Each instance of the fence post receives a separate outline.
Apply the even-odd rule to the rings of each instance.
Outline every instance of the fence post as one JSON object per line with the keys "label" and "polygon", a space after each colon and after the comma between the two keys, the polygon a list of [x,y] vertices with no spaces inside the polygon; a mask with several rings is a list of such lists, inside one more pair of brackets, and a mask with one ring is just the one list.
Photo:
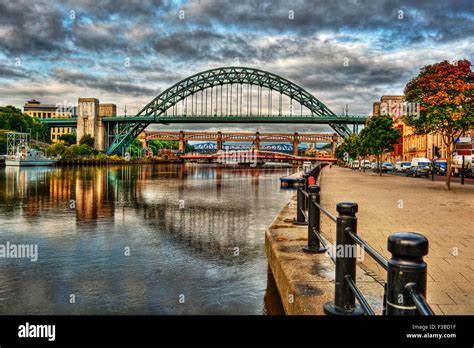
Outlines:
{"label": "fence post", "polygon": [[307,223],[305,219],[305,217],[303,213],[303,210],[305,206],[305,197],[303,192],[305,183],[305,181],[303,178],[299,178],[298,180],[297,178],[297,208],[296,217],[293,221],[293,224],[300,225],[306,225]]}
{"label": "fence post", "polygon": [[324,305],[324,310],[326,314],[333,315],[363,315],[364,311],[360,305],[355,303],[355,295],[354,295],[345,279],[346,274],[350,276],[355,283],[356,279],[356,255],[357,251],[356,244],[345,230],[350,228],[353,233],[357,235],[357,222],[356,213],[358,209],[357,203],[351,202],[339,202],[336,207],[338,214],[336,225],[336,249],[334,253],[336,257],[335,294],[335,300],[329,302]]}
{"label": "fence post", "polygon": [[428,241],[426,237],[418,233],[410,232],[396,232],[389,236],[387,246],[393,257],[388,261],[387,278],[386,307],[386,315],[420,315],[409,295],[408,286],[413,287],[426,298],[427,274],[427,265],[423,260],[423,256],[428,254]]}
{"label": "fence post", "polygon": [[315,233],[320,233],[320,209],[314,203],[320,204],[320,187],[317,185],[310,185],[309,188],[308,211],[308,246],[303,247],[303,251],[307,253],[322,253],[326,251],[325,247],[321,246],[320,242]]}

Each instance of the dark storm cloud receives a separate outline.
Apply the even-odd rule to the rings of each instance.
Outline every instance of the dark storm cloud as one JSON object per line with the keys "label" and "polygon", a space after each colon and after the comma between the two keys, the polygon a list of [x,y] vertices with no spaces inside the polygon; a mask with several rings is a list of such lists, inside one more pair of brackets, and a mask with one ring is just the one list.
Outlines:
{"label": "dark storm cloud", "polygon": [[96,53],[108,55],[112,54],[119,54],[123,56],[132,55],[139,55],[141,51],[139,46],[135,45],[126,38],[123,30],[123,26],[119,21],[109,22],[98,21],[86,22],[77,21],[72,25],[72,29],[71,39],[77,52],[88,52],[92,54]]}
{"label": "dark storm cloud", "polygon": [[232,59],[245,57],[250,58],[257,56],[257,50],[249,44],[253,37],[246,37],[246,35],[226,34],[221,34],[210,31],[198,29],[191,31],[179,31],[157,39],[153,46],[157,54],[173,59],[174,58],[181,60],[204,61],[213,60]]}
{"label": "dark storm cloud", "polygon": [[30,74],[23,69],[19,67],[15,67],[15,68],[3,65],[0,65],[0,78],[3,79],[13,79],[26,78],[30,76]]}
{"label": "dark storm cloud", "polygon": [[[171,1],[163,0],[67,0],[62,2],[63,6],[71,10],[75,10],[79,16],[87,16],[96,20],[109,20],[112,18],[121,18],[125,20],[132,18],[140,17],[143,19],[155,16],[156,13],[162,11],[163,12],[169,11],[171,7]],[[142,22],[143,25],[147,25],[147,22]]]}
{"label": "dark storm cloud", "polygon": [[[169,1],[155,0],[88,0],[55,2],[44,0],[23,0],[13,1],[1,0],[0,5],[0,50],[10,55],[50,55],[70,53],[77,54],[78,50],[95,51],[107,51],[111,49],[123,50],[132,53],[138,53],[143,42],[130,42],[130,38],[125,35],[130,28],[130,22],[136,21],[141,27],[149,27],[158,14],[169,11],[170,7]],[[73,48],[68,45],[71,40],[73,44]]]}
{"label": "dark storm cloud", "polygon": [[[449,41],[465,37],[466,33],[474,32],[474,2],[470,0],[445,1],[441,0],[405,1],[401,0],[357,1],[312,1],[298,0],[290,2],[286,0],[269,0],[265,1],[243,0],[237,2],[215,0],[203,1],[192,1],[185,7],[189,12],[189,17],[194,21],[203,25],[210,25],[215,23],[237,26],[243,29],[255,29],[267,32],[283,32],[292,31],[305,35],[320,31],[370,31],[379,30],[386,31],[388,36],[392,35],[397,41],[420,42],[424,37],[440,41]],[[399,19],[400,14],[404,18]]]}
{"label": "dark storm cloud", "polygon": [[51,71],[51,76],[61,82],[69,83],[77,86],[81,86],[122,94],[129,94],[137,96],[140,95],[154,95],[157,91],[152,88],[141,86],[138,84],[130,83],[126,76],[112,76],[102,77],[77,71],[69,71],[64,69],[56,68]]}
{"label": "dark storm cloud", "polygon": [[412,73],[412,67],[406,66],[389,66],[384,62],[374,62],[374,60],[358,58],[358,61],[349,64],[349,66],[345,66],[338,62],[320,69],[317,63],[302,65],[295,69],[286,72],[288,78],[294,81],[298,81],[298,84],[310,90],[321,90],[336,91],[349,85],[353,88],[358,87],[396,84],[406,82]]}
{"label": "dark storm cloud", "polygon": [[[356,104],[360,110],[368,110],[373,101],[389,90],[401,93],[403,86],[422,66],[441,59],[464,58],[472,59],[474,49],[469,45],[474,29],[473,1],[457,1],[425,0],[414,2],[398,0],[359,1],[247,0],[192,0],[181,4],[163,0],[67,0],[63,1],[27,0],[12,1],[0,0],[0,59],[6,57],[11,63],[17,56],[32,65],[26,69],[0,65],[0,77],[17,85],[39,84],[46,78],[50,78],[60,92],[65,84],[98,89],[113,94],[117,103],[131,95],[154,96],[159,93],[152,86],[166,87],[192,74],[217,66],[237,65],[254,67],[273,72],[289,79],[313,93],[337,112],[348,102]],[[178,10],[184,10],[185,19],[179,20]],[[343,58],[348,58],[349,66],[343,66]],[[131,65],[124,67],[124,59],[129,59]],[[451,52],[462,57],[445,57]],[[403,11],[403,19],[398,19],[399,10]],[[293,11],[294,19],[289,19],[289,11]],[[72,89],[76,93],[81,93],[81,88]]]}
{"label": "dark storm cloud", "polygon": [[50,1],[39,1],[19,0],[17,1],[0,1],[0,50],[12,55],[45,54],[57,51],[66,51],[64,44],[67,35],[67,31],[62,24],[62,20],[65,14]]}

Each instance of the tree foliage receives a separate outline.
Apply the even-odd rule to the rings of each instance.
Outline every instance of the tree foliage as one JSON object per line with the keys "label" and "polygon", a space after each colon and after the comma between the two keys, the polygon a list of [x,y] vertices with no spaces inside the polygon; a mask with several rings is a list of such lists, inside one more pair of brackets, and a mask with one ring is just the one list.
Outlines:
{"label": "tree foliage", "polygon": [[417,134],[428,134],[432,133],[441,134],[448,151],[448,169],[446,185],[450,189],[450,180],[453,145],[457,137],[469,129],[474,123],[473,109],[474,101],[472,96],[474,75],[471,69],[471,63],[467,60],[461,60],[454,63],[446,61],[423,67],[418,75],[407,84],[404,91],[407,102],[419,104],[419,114],[405,116],[405,122],[412,127]]}
{"label": "tree foliage", "polygon": [[64,144],[60,143],[56,143],[51,145],[47,148],[47,154],[50,156],[62,156],[66,150],[66,146]]}
{"label": "tree foliage", "polygon": [[[153,151],[154,155],[158,154],[160,149],[169,149],[178,150],[179,148],[179,142],[174,140],[153,140],[149,141],[149,146]],[[186,152],[193,151],[194,147],[188,143],[186,141],[185,146],[185,150]]]}
{"label": "tree foliage", "polygon": [[76,134],[72,133],[70,134],[64,134],[59,137],[59,140],[63,141],[67,146],[69,146],[77,143],[77,138]]}
{"label": "tree foliage", "polygon": [[[34,140],[37,135],[38,140],[42,140],[48,142],[50,141],[49,136],[49,130],[47,126],[42,123],[36,118],[22,113],[21,110],[13,106],[5,106],[0,108],[0,128],[7,131],[26,132],[30,132]],[[0,143],[4,142],[1,137]]]}
{"label": "tree foliage", "polygon": [[86,145],[90,147],[94,147],[94,139],[90,134],[86,134],[80,139],[79,144],[80,145]]}
{"label": "tree foliage", "polygon": [[[401,135],[400,130],[393,128],[393,120],[388,116],[373,116],[367,120],[365,126],[359,134],[353,134],[345,139],[336,149],[336,158],[347,160],[352,159],[364,159],[370,155],[375,155],[377,158],[377,162],[380,162],[380,156],[385,153],[393,150],[393,145],[397,143]],[[349,158],[346,158],[346,153]]]}
{"label": "tree foliage", "polygon": [[393,121],[391,117],[386,115],[379,116],[373,116],[368,119],[365,126],[363,136],[363,147],[365,147],[370,154],[378,156],[393,150],[393,146],[397,143],[401,135],[400,129],[393,128]]}

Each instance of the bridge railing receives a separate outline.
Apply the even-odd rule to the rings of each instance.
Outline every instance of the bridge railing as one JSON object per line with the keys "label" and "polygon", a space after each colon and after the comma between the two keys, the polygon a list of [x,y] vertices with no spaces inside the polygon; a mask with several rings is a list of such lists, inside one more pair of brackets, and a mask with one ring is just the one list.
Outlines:
{"label": "bridge railing", "polygon": [[[365,241],[358,234],[356,214],[359,206],[354,202],[340,202],[336,204],[337,216],[321,205],[320,185],[318,179],[324,164],[318,166],[298,180],[297,191],[297,211],[293,224],[308,226],[308,243],[302,250],[307,253],[327,253],[335,265],[335,294],[334,301],[327,302],[324,306],[325,314],[338,315],[376,315],[356,283],[357,253],[357,245],[361,248],[381,266],[387,273],[384,291],[382,315],[435,315],[426,300],[427,282],[427,265],[422,259],[428,252],[428,239],[421,234],[413,232],[395,232],[388,237],[387,245],[392,257],[388,260]],[[321,214],[325,215],[336,224],[336,242],[334,247],[321,233]],[[314,185],[308,185],[311,176],[316,180]]]}

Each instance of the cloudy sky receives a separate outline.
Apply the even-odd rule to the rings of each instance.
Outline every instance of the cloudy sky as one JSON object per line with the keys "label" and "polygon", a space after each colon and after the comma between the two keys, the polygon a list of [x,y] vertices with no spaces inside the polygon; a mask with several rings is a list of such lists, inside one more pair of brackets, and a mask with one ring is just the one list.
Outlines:
{"label": "cloudy sky", "polygon": [[373,102],[385,94],[401,94],[406,83],[425,65],[443,60],[474,59],[474,1],[441,0],[409,1],[309,1],[205,0],[183,1],[147,0],[68,0],[62,1],[0,0],[0,105],[22,106],[27,99],[35,98],[46,103],[76,103],[78,97],[95,97],[106,103],[116,103],[120,115],[126,106],[129,114],[134,113],[168,86],[188,76],[210,68],[222,66],[248,66],[270,71],[287,78],[307,89],[338,115],[347,103],[351,114],[370,114]]}

